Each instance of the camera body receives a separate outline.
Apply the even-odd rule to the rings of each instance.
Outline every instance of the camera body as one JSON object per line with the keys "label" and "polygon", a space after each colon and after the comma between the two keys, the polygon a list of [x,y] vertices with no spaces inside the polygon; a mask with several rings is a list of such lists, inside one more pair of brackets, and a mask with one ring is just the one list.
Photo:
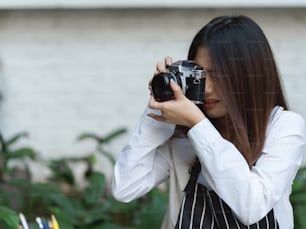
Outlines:
{"label": "camera body", "polygon": [[153,77],[151,86],[153,95],[156,100],[160,102],[166,101],[174,99],[174,94],[170,86],[170,81],[171,79],[178,84],[181,88],[185,96],[196,104],[204,104],[205,81],[206,73],[204,69],[198,65],[194,61],[186,60],[181,60],[171,64],[167,66],[170,72],[165,72],[157,74]]}

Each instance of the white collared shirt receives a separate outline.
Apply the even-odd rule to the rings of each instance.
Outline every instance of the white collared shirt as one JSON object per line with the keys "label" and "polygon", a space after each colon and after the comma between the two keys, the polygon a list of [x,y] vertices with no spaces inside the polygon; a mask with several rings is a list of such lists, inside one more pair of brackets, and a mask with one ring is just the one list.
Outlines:
{"label": "white collared shirt", "polygon": [[293,213],[289,198],[292,183],[303,159],[306,135],[304,119],[299,115],[291,111],[286,111],[279,107],[275,107],[271,113],[266,135],[266,139],[262,154],[254,166],[250,169],[243,156],[232,143],[223,138],[208,119],[204,119],[188,131],[188,138],[172,138],[175,126],[171,124],[159,122],[147,116],[147,112],[158,112],[147,108],[134,130],[128,143],[123,149],[118,158],[114,169],[113,194],[116,199],[127,202],[144,195],[156,186],[170,178],[169,207],[162,227],[169,229],[174,228],[182,199],[184,195],[183,191],[189,178],[188,170],[197,155],[202,165],[202,170],[198,182],[214,190],[231,208],[237,217],[243,224],[248,225],[255,223],[263,217],[273,208],[275,216],[281,229],[293,229]]}

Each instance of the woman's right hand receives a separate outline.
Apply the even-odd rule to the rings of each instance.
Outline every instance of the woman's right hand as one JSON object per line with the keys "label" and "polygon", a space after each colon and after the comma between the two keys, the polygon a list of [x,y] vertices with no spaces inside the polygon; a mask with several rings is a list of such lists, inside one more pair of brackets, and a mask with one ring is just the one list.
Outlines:
{"label": "woman's right hand", "polygon": [[[172,100],[161,102],[156,101],[152,94],[148,105],[150,109],[160,110],[161,114],[157,115],[153,113],[149,113],[148,116],[158,121],[165,122],[178,125],[185,126],[190,128],[205,118],[203,113],[193,102],[186,98],[181,89],[179,85],[173,81],[171,81],[170,84],[172,91],[173,89],[174,97]],[[167,67],[165,66],[172,63],[172,57],[166,57],[163,62],[157,62],[156,67],[155,75],[156,75],[162,72],[167,72]]]}

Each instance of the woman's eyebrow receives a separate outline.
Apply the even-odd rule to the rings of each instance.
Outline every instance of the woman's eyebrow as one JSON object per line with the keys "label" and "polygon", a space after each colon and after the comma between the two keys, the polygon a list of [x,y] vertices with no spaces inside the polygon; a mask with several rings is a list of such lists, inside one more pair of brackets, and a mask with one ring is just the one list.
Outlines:
{"label": "woman's eyebrow", "polygon": [[204,68],[207,73],[210,73],[216,71],[213,69]]}

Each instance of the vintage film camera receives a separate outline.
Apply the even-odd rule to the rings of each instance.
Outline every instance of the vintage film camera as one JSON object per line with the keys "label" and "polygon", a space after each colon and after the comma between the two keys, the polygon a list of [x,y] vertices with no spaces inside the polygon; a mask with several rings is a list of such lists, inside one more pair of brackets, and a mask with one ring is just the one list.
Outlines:
{"label": "vintage film camera", "polygon": [[159,102],[166,101],[170,100],[174,98],[174,94],[170,86],[170,80],[173,79],[181,88],[185,96],[196,104],[203,104],[204,102],[205,81],[206,73],[204,69],[192,61],[188,60],[181,60],[168,65],[169,72],[165,72],[157,74],[153,77],[151,87],[154,98]]}

